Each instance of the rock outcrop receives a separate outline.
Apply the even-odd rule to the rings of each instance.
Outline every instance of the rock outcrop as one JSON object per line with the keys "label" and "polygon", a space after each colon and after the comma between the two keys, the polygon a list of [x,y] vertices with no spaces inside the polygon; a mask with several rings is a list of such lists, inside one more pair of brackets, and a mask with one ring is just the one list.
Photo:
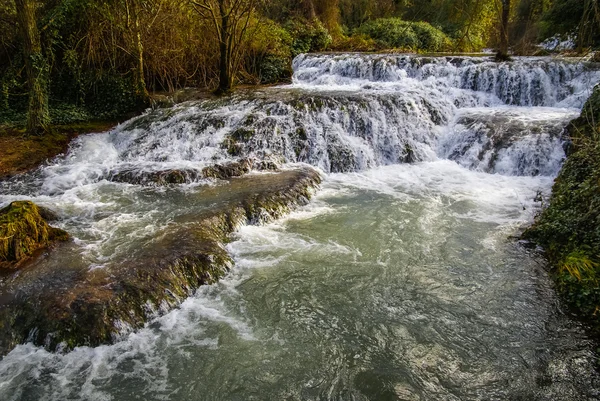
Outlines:
{"label": "rock outcrop", "polygon": [[272,158],[267,158],[260,160],[249,158],[244,158],[239,160],[205,167],[202,170],[190,168],[184,169],[173,169],[154,171],[141,171],[134,167],[111,172],[107,177],[107,181],[126,183],[137,185],[146,185],[163,186],[170,185],[187,184],[210,178],[225,180],[235,177],[240,177],[252,171],[279,171],[279,167],[282,161]]}
{"label": "rock outcrop", "polygon": [[[155,238],[153,244],[138,250],[125,261],[98,269],[90,269],[86,266],[78,269],[53,260],[53,253],[44,256],[45,260],[33,260],[31,264],[42,263],[44,268],[24,269],[21,274],[5,279],[0,292],[0,353],[5,353],[17,344],[29,341],[46,347],[50,350],[67,349],[82,345],[96,346],[113,342],[124,333],[141,328],[149,319],[178,305],[200,286],[216,282],[230,270],[234,263],[224,247],[230,235],[242,224],[256,224],[280,217],[296,207],[306,203],[321,179],[317,171],[307,166],[271,174],[257,174],[239,178],[233,178],[219,186],[209,186],[197,194],[214,206],[209,209],[200,209],[194,216],[184,216]],[[61,257],[67,252],[77,254],[75,243],[60,249]]]}

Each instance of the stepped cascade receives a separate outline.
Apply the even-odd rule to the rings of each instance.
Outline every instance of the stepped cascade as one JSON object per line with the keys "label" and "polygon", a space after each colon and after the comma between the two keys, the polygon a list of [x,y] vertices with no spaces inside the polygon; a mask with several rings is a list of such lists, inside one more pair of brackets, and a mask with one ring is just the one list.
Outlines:
{"label": "stepped cascade", "polygon": [[[17,273],[0,275],[0,348],[7,347],[0,363],[0,400],[116,399],[185,400],[202,393],[209,399],[405,399],[450,400],[473,399],[591,400],[600,398],[600,382],[592,340],[561,308],[540,256],[509,239],[533,220],[565,158],[564,127],[577,116],[600,77],[595,66],[552,58],[516,58],[513,62],[495,63],[485,58],[461,56],[436,57],[383,54],[305,54],[294,59],[292,84],[241,91],[229,97],[196,100],[148,111],[108,132],[77,137],[66,154],[31,172],[0,183],[0,208],[16,200],[30,200],[58,215],[52,225],[69,233],[71,240],[42,255]],[[103,308],[102,336],[67,338],[79,325],[53,332],[50,325],[26,326],[25,311],[10,315],[15,305],[25,305],[32,314],[58,306],[92,315]],[[210,268],[196,287],[190,277],[155,291],[151,277],[160,285],[181,271],[208,239],[216,244],[201,261]],[[145,301],[115,306],[116,293],[123,302],[133,293]],[[97,292],[81,292],[95,283],[102,283]],[[44,294],[67,294],[53,299],[48,305]],[[23,324],[27,333],[9,332]]]}

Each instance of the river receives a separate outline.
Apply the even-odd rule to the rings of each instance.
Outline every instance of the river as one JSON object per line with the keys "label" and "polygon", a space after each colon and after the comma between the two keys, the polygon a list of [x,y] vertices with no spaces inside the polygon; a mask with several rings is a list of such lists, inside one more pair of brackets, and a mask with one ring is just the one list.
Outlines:
{"label": "river", "polygon": [[600,74],[580,64],[541,58],[518,58],[514,63],[496,64],[478,58],[353,55],[300,55],[294,62],[294,82],[290,85],[241,93],[229,99],[191,102],[145,114],[109,132],[78,137],[68,154],[27,175],[0,184],[0,206],[24,197],[61,212],[59,225],[74,236],[71,253],[59,260],[91,270],[126,262],[137,247],[149,246],[157,233],[195,210],[194,194],[215,182],[198,179],[183,185],[160,187],[111,182],[110,177],[120,171],[156,171],[167,168],[199,169],[211,163],[249,156],[309,164],[322,170],[325,179],[310,204],[277,221],[258,226],[241,226],[227,247],[236,264],[231,273],[218,284],[203,287],[174,310],[161,312],[142,330],[124,333],[115,344],[54,354],[31,344],[19,345],[0,361],[0,400],[594,400],[600,398],[600,386],[594,342],[561,305],[540,255],[514,238],[539,212],[565,157],[562,130],[580,110]]}

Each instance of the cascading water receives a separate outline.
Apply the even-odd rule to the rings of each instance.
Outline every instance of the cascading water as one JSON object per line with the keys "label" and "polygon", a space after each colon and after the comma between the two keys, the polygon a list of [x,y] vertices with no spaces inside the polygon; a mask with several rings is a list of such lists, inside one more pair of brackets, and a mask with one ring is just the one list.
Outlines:
{"label": "cascading water", "polygon": [[[59,212],[59,225],[75,237],[66,255],[52,254],[40,263],[51,268],[103,269],[110,265],[130,263],[139,248],[155,246],[154,238],[202,208],[197,195],[216,182],[204,180],[200,171],[207,165],[244,157],[267,158],[288,163],[305,162],[328,172],[317,199],[285,220],[260,227],[243,227],[228,247],[238,267],[219,284],[202,288],[195,296],[114,345],[94,348],[81,347],[65,354],[53,354],[32,345],[20,345],[0,361],[0,398],[10,400],[190,399],[473,400],[590,400],[600,398],[600,384],[591,343],[579,325],[562,313],[540,259],[506,239],[532,220],[539,207],[533,200],[540,193],[547,195],[564,158],[563,127],[576,116],[600,74],[581,64],[533,57],[499,65],[479,58],[352,54],[348,55],[302,55],[295,60],[292,85],[243,92],[231,98],[183,103],[170,109],[153,110],[106,133],[79,137],[68,154],[31,173],[0,184],[0,206],[25,197]],[[159,172],[169,170],[185,170],[186,185],[151,186],[114,180],[122,172]],[[12,282],[4,276],[0,280],[0,299]]]}

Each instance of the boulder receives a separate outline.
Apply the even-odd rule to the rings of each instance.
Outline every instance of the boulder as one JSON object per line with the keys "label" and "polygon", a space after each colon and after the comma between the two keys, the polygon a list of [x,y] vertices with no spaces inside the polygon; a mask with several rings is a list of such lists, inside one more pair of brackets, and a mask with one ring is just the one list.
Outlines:
{"label": "boulder", "polygon": [[50,211],[39,207],[31,201],[16,201],[0,210],[0,268],[11,269],[16,268],[25,260],[33,255],[35,251],[48,247],[57,241],[66,241],[69,237],[65,231],[48,225],[47,219],[55,219],[55,215]]}

